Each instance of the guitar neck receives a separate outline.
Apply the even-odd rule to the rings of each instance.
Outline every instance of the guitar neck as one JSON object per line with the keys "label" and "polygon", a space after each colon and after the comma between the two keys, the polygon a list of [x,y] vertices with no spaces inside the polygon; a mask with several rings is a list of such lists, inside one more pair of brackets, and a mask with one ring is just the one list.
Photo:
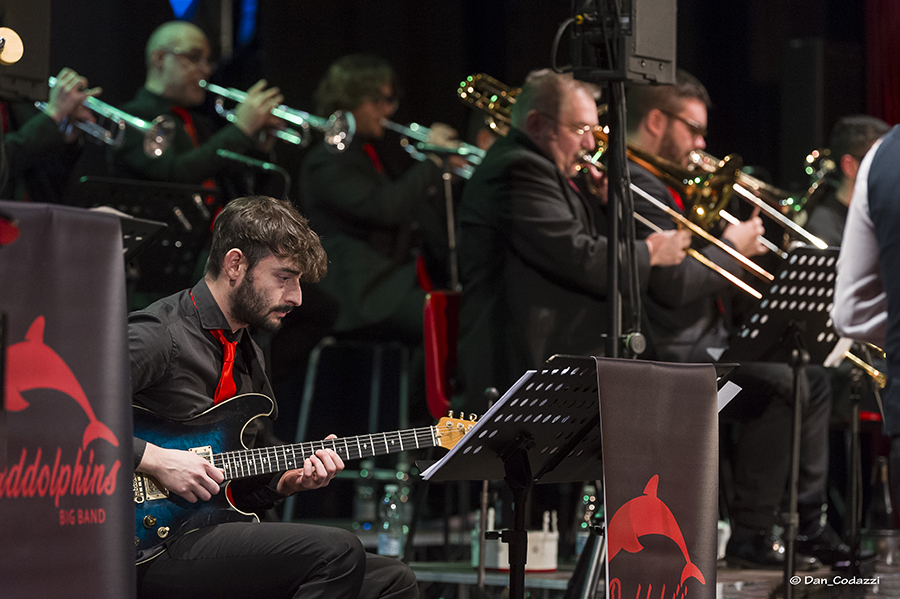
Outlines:
{"label": "guitar neck", "polygon": [[304,460],[320,449],[333,449],[344,462],[354,460],[416,449],[439,446],[439,436],[436,427],[430,426],[414,429],[379,433],[336,439],[329,439],[304,443],[219,453],[212,456],[212,464],[224,471],[226,480],[231,480],[295,469],[303,466]]}

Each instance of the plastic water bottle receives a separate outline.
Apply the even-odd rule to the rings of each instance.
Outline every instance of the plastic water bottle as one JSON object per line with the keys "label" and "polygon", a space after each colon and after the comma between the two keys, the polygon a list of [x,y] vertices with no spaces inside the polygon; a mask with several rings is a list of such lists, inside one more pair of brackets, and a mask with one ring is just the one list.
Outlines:
{"label": "plastic water bottle", "polygon": [[385,489],[385,494],[379,506],[380,526],[378,533],[378,541],[377,554],[397,557],[401,555],[405,541],[406,532],[403,520],[403,509],[398,484],[386,484]]}
{"label": "plastic water bottle", "polygon": [[594,524],[593,520],[597,515],[597,510],[599,502],[595,485],[591,484],[586,484],[583,488],[576,510],[575,531],[575,551],[576,559],[582,552],[591,533],[590,528]]}

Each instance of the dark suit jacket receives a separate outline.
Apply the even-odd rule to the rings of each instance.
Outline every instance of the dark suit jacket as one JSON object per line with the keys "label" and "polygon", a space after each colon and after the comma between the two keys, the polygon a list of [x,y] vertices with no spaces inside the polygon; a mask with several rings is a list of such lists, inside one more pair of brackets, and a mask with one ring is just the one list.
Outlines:
{"label": "dark suit jacket", "polygon": [[841,203],[836,196],[836,190],[833,186],[825,191],[825,196],[812,212],[806,227],[809,232],[819,237],[831,247],[840,247],[848,214],[848,207]]}
{"label": "dark suit jacket", "polygon": [[176,127],[174,137],[170,146],[160,157],[151,158],[144,152],[143,135],[132,127],[127,127],[123,146],[117,149],[110,149],[107,154],[111,175],[123,178],[189,184],[196,184],[239,169],[232,163],[217,157],[216,150],[221,148],[242,154],[254,152],[255,143],[233,124],[228,124],[214,133],[212,123],[192,110],[192,118],[201,145],[195,148],[189,135],[185,130],[183,121],[172,113],[173,102],[141,87],[133,100],[122,106],[121,110],[150,122],[160,115],[172,116]]}
{"label": "dark suit jacket", "polygon": [[65,143],[64,136],[56,122],[45,114],[37,112],[32,106],[9,105],[13,130],[6,134],[4,140],[9,177],[6,187],[0,190],[0,197],[14,199],[27,199],[34,202],[57,203],[61,201],[68,186],[71,174],[84,149],[84,141],[80,139],[70,144]]}
{"label": "dark suit jacket", "polygon": [[[515,129],[494,144],[464,190],[459,212],[460,228],[459,255],[463,286],[459,359],[465,394],[464,409],[482,414],[486,406],[482,390],[492,385],[502,393],[528,369],[537,368],[554,353],[602,355],[607,324],[606,290],[607,282],[607,252],[606,225],[595,200],[582,196],[559,169],[524,133]],[[645,243],[637,244],[638,268],[644,287],[649,270],[649,255]]]}
{"label": "dark suit jacket", "polygon": [[415,164],[395,180],[378,170],[363,148],[363,140],[356,138],[343,153],[334,153],[321,143],[312,149],[304,159],[300,175],[301,201],[312,228],[320,235],[329,260],[328,272],[320,286],[340,303],[340,310],[335,329],[340,332],[366,330],[375,334],[421,342],[424,292],[417,284],[413,233],[418,211],[424,208],[440,182],[441,171],[431,160]]}
{"label": "dark suit jacket", "polygon": [[[656,358],[665,361],[690,362],[708,362],[714,360],[705,350],[714,347],[724,348],[727,344],[728,332],[724,316],[717,302],[717,298],[730,296],[735,287],[723,277],[689,256],[678,266],[652,267],[644,309],[651,327],[648,336],[656,353]],[[663,182],[638,165],[628,162],[632,183],[671,208],[681,212]],[[676,228],[674,221],[664,212],[639,195],[634,193],[635,211],[666,231]],[[744,270],[721,249],[710,245],[698,250],[713,262],[740,278]],[[636,237],[643,240],[653,231],[636,220]]]}

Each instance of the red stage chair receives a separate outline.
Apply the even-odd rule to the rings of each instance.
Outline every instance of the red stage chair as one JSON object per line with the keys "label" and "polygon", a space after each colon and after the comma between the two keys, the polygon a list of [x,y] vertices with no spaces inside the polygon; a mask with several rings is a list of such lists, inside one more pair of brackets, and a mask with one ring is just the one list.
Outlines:
{"label": "red stage chair", "polygon": [[459,317],[460,293],[453,291],[431,291],[426,297],[424,308],[424,341],[427,406],[432,417],[439,419],[447,415],[452,397],[455,391],[454,378],[457,365],[457,342],[459,331]]}

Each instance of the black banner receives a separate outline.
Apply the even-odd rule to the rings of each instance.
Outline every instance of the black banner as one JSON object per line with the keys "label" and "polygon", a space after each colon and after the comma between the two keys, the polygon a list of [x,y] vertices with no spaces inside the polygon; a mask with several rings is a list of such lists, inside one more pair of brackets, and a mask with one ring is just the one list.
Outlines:
{"label": "black banner", "polygon": [[5,462],[0,465],[0,593],[3,598],[36,597],[97,598],[134,596],[133,501],[131,487],[133,465],[124,273],[119,219],[115,216],[66,207],[0,202],[0,210],[18,219],[19,239],[0,248],[0,311],[6,314],[5,429],[0,441],[5,447]]}
{"label": "black banner", "polygon": [[671,364],[598,358],[597,363],[604,466],[607,533],[607,577],[610,599],[634,598],[648,599],[700,597],[714,598],[716,591],[716,563],[718,470],[717,390],[715,368],[711,365]]}

